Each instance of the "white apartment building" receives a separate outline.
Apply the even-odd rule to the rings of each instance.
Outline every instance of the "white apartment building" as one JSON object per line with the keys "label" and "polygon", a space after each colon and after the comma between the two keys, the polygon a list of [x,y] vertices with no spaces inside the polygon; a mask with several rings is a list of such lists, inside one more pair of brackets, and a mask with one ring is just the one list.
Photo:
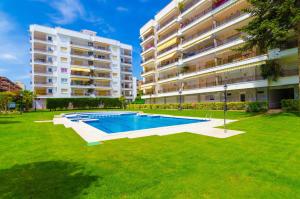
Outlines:
{"label": "white apartment building", "polygon": [[97,36],[95,31],[83,30],[79,32],[58,27],[53,28],[37,25],[31,25],[30,28],[31,39],[30,37],[31,47],[32,87],[37,96],[37,108],[45,108],[45,104],[46,98],[102,97],[109,98],[117,98],[123,95],[129,101],[135,100],[136,92],[136,79],[132,74],[132,46],[110,39]]}
{"label": "white apartment building", "polygon": [[[191,102],[224,101],[224,84],[228,85],[228,101],[270,101],[270,107],[279,107],[281,99],[298,97],[299,73],[297,65],[297,51],[296,44],[292,41],[287,42],[286,48],[272,50],[265,54],[260,53],[255,50],[242,53],[234,50],[245,42],[243,39],[245,35],[241,35],[238,29],[247,24],[251,19],[250,15],[241,11],[251,5],[245,0],[173,0],[140,29],[140,35],[142,50],[142,55],[143,81],[142,89],[147,103],[166,103]],[[277,59],[282,66],[281,77],[276,81],[270,82],[262,77],[260,67],[270,59]]]}

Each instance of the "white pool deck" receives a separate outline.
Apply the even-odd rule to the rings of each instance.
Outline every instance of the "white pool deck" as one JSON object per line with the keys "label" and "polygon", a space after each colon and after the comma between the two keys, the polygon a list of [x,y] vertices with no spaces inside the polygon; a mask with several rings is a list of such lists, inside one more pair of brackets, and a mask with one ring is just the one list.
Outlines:
{"label": "white pool deck", "polygon": [[[240,131],[230,130],[225,130],[220,128],[216,128],[224,125],[224,120],[222,119],[194,118],[196,117],[171,116],[169,115],[159,115],[164,116],[178,118],[197,119],[208,120],[208,121],[196,123],[187,124],[155,128],[139,130],[123,132],[119,133],[108,134],[96,128],[89,125],[82,121],[77,122],[73,122],[69,119],[61,115],[54,117],[53,122],[55,125],[60,124],[64,125],[67,128],[71,128],[83,139],[89,144],[96,144],[100,143],[104,141],[125,138],[138,138],[148,136],[161,136],[179,133],[186,132],[207,136],[218,138],[226,138],[230,137],[244,133],[245,132]],[[226,120],[226,123],[231,123],[237,120]]]}

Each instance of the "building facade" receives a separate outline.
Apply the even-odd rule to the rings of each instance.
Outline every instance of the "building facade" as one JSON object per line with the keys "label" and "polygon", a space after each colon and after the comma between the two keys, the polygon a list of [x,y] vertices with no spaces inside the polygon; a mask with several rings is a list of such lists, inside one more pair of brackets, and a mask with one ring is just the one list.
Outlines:
{"label": "building facade", "polygon": [[[299,73],[297,65],[297,44],[289,40],[285,48],[272,50],[265,54],[260,53],[255,50],[240,53],[235,49],[245,43],[244,36],[237,30],[250,22],[251,16],[241,11],[251,5],[245,0],[219,0],[215,1],[205,0],[173,0],[164,8],[140,29],[140,35],[142,50],[141,54],[142,58],[143,78],[142,90],[147,103],[176,103],[180,101],[190,103],[195,102],[224,101],[224,85],[227,85],[229,101],[269,101],[271,107],[279,107],[281,99],[292,98],[298,98]],[[281,77],[276,81],[270,82],[262,77],[260,67],[268,60],[277,60],[282,65]]]}
{"label": "building facade", "polygon": [[97,36],[95,31],[83,30],[79,32],[58,27],[53,28],[37,25],[30,25],[31,43],[32,87],[37,96],[37,104],[38,108],[45,108],[45,104],[46,98],[102,97],[113,98],[117,98],[123,95],[129,101],[135,100],[136,92],[136,79],[132,74],[132,46],[124,44],[118,41]]}
{"label": "building facade", "polygon": [[10,80],[6,77],[4,77],[0,76],[0,92],[4,92],[6,91],[13,92],[17,92],[23,89],[15,83]]}

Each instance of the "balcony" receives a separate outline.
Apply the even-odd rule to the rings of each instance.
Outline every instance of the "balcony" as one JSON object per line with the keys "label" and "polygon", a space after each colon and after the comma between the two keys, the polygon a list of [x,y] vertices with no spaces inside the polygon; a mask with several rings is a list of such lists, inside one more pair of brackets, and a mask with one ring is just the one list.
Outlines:
{"label": "balcony", "polygon": [[121,60],[121,64],[131,65],[133,63],[130,61],[123,60],[122,62]]}
{"label": "balcony", "polygon": [[[52,49],[40,48],[34,48],[34,53],[43,54],[53,54],[54,51]],[[30,48],[31,53],[32,51],[32,49]]]}
{"label": "balcony", "polygon": [[164,93],[177,92],[179,90],[177,86],[173,86],[175,87],[165,88],[163,88],[159,90],[158,91],[159,94]]}
{"label": "balcony", "polygon": [[185,59],[199,54],[214,48],[215,47],[214,44],[210,44],[212,45],[209,45],[200,49],[188,52],[189,53],[184,53],[183,55],[183,59]]}
{"label": "balcony", "polygon": [[169,27],[174,24],[177,20],[177,16],[175,16],[171,17],[171,18],[167,20],[163,23],[158,26],[157,30],[158,34],[160,32],[167,27]]}
{"label": "balcony", "polygon": [[158,77],[158,80],[160,83],[165,80],[171,80],[175,78],[175,80],[178,76],[178,74],[176,73],[172,74],[165,75]]}
{"label": "balcony", "polygon": [[153,50],[154,50],[154,45],[148,45],[148,47],[147,45],[141,53],[141,55],[147,54],[149,52]]}
{"label": "balcony", "polygon": [[[243,16],[247,17],[250,15],[246,14],[243,13],[239,11],[231,15],[222,21],[221,21],[217,23],[215,28],[212,26],[198,32],[192,35],[187,37],[183,40],[183,44],[184,44],[192,40],[202,36],[204,37],[205,34],[211,31],[210,35],[211,34],[215,33],[218,29],[221,29],[218,27],[225,26],[228,24],[232,25],[230,24],[233,22],[237,19]],[[243,18],[240,19],[243,20]],[[238,20],[237,22],[239,22]]]}
{"label": "balcony", "polygon": [[34,60],[34,64],[40,64],[53,65],[53,61],[44,59],[42,58],[35,58]]}
{"label": "balcony", "polygon": [[210,8],[208,8],[205,10],[203,10],[191,18],[187,19],[183,22],[181,27],[182,29],[188,26],[189,25],[202,17],[212,11],[212,10],[211,6]]}
{"label": "balcony", "polygon": [[158,52],[158,57],[164,54],[167,54],[167,52],[177,49],[178,45],[179,44],[175,44],[173,45],[168,47]]}
{"label": "balcony", "polygon": [[[186,59],[194,56],[199,55],[205,52],[208,54],[213,53],[213,51],[208,51],[214,49],[215,51],[222,50],[222,47],[226,48],[226,44],[228,44],[232,42],[233,45],[232,46],[237,45],[243,42],[243,41],[241,38],[241,34],[237,34],[223,40],[217,41],[217,46],[216,46],[213,44],[208,45],[200,49],[194,50],[195,51],[190,51],[186,53],[183,54],[183,59]],[[231,47],[231,46],[228,46],[228,48]]]}
{"label": "balcony", "polygon": [[168,39],[169,38],[173,37],[174,36],[178,33],[178,30],[176,29],[167,34],[163,36],[159,37],[157,45],[158,45],[163,42],[163,41]]}
{"label": "balcony", "polygon": [[107,80],[111,80],[111,74],[110,73],[108,74],[95,74],[90,77],[93,79],[101,79],[99,80],[103,79]]}

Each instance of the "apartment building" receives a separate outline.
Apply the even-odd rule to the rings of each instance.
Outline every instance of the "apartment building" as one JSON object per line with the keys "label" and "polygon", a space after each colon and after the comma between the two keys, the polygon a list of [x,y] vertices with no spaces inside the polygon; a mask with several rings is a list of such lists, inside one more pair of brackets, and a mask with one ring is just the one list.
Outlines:
{"label": "apartment building", "polygon": [[4,91],[14,92],[18,92],[22,90],[22,88],[17,84],[13,82],[9,79],[6,77],[0,76],[0,92],[6,92]]}
{"label": "apartment building", "polygon": [[[245,0],[173,0],[140,29],[140,35],[142,50],[142,71],[143,82],[142,89],[147,103],[166,103],[191,102],[224,101],[224,85],[227,84],[228,96],[228,101],[265,101],[269,99],[271,107],[279,107],[281,98],[298,98],[299,73],[297,65],[297,50],[293,41],[288,41],[285,48],[272,50],[265,54],[260,53],[256,50],[240,53],[235,49],[243,44],[245,36],[237,30],[251,21],[251,16],[241,11],[251,5]],[[260,68],[266,61],[273,59],[279,60],[282,66],[281,77],[276,82],[270,82],[262,77]]]}
{"label": "apartment building", "polygon": [[32,80],[32,87],[37,96],[37,104],[38,108],[44,108],[45,104],[46,98],[100,97],[117,98],[123,95],[129,101],[135,100],[136,92],[136,79],[132,74],[132,46],[110,39],[97,36],[95,32],[88,30],[76,31],[65,29],[58,27],[53,28],[37,25],[31,25],[30,29]]}

